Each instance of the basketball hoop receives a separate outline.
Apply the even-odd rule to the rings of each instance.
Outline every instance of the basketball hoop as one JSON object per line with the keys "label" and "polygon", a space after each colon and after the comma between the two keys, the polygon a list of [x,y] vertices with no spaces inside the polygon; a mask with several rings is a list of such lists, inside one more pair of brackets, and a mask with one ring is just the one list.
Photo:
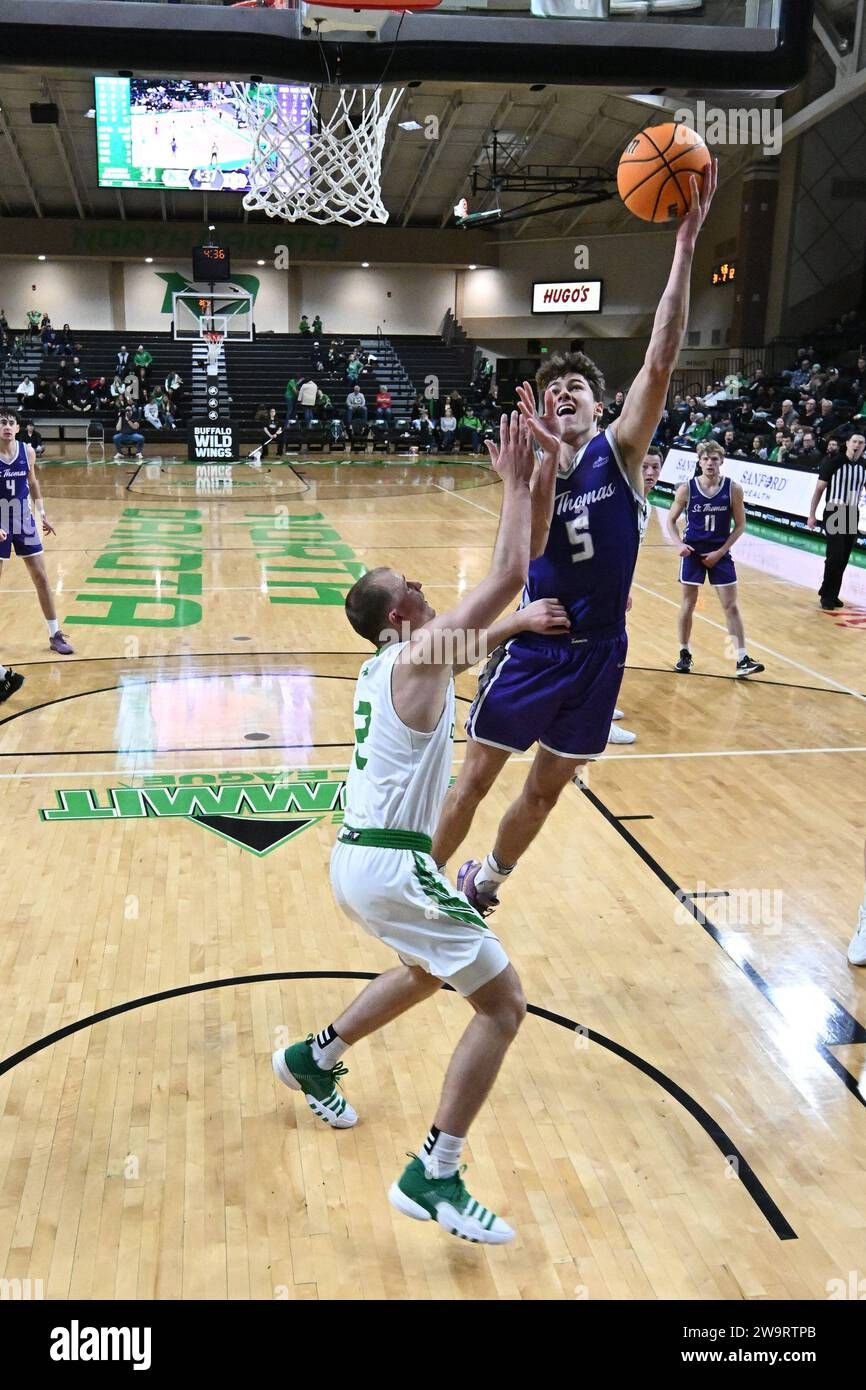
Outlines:
{"label": "basketball hoop", "polygon": [[350,88],[311,90],[309,108],[280,103],[273,84],[231,84],[233,96],[254,137],[249,174],[250,190],[243,199],[243,208],[292,222],[307,221],[321,225],[336,222],[349,226],[387,222],[389,215],[381,200],[381,163],[388,122],[403,93],[403,88],[386,95],[380,89]]}
{"label": "basketball hoop", "polygon": [[202,335],[207,345],[207,370],[209,375],[216,370],[220,355],[225,334],[218,330],[207,330]]}

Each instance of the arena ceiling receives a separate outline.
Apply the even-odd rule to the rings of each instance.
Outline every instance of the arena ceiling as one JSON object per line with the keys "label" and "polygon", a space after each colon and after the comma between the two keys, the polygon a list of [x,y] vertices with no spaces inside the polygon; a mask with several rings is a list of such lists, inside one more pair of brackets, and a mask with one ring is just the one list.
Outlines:
{"label": "arena ceiling", "polygon": [[[406,91],[392,121],[383,162],[383,198],[393,226],[445,227],[453,224],[453,205],[466,193],[473,168],[483,166],[491,132],[497,129],[506,149],[520,165],[595,165],[614,171],[620,152],[636,130],[658,117],[660,106],[679,104],[672,97],[636,96],[602,88],[547,85],[532,91],[528,86],[438,82],[432,77]],[[224,225],[247,220],[239,194],[105,189],[97,186],[93,72],[0,67],[0,215],[7,217],[211,221]],[[830,93],[839,73],[831,50],[853,27],[864,0],[819,0],[810,72],[791,109]],[[509,223],[502,233],[510,238],[594,233],[631,230],[633,220],[616,199],[595,206]],[[732,181],[757,152],[749,148],[723,152],[722,181]],[[33,101],[56,102],[60,117],[57,125],[32,124],[30,108]],[[426,139],[425,118],[433,115],[438,123],[438,140]],[[473,212],[494,204],[491,196],[472,199]],[[715,17],[723,15],[731,0],[713,0]],[[521,200],[505,194],[501,203],[505,209]],[[421,129],[401,129],[399,122],[417,122]],[[132,16],[135,4],[122,7]],[[167,46],[165,70],[170,70]]]}

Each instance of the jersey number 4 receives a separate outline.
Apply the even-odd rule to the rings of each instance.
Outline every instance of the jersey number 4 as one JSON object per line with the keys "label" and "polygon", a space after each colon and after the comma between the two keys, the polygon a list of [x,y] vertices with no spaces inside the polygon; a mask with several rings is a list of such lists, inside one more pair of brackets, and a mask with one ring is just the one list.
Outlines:
{"label": "jersey number 4", "polygon": [[355,766],[362,771],[367,765],[368,759],[361,756],[360,745],[364,743],[369,734],[372,715],[372,706],[370,702],[361,700],[354,711],[356,720],[361,719],[362,723],[360,728],[356,727]]}
{"label": "jersey number 4", "polygon": [[594,552],[593,542],[589,529],[589,511],[584,508],[566,523],[566,532],[569,542],[573,549],[572,561],[577,562],[592,559]]}

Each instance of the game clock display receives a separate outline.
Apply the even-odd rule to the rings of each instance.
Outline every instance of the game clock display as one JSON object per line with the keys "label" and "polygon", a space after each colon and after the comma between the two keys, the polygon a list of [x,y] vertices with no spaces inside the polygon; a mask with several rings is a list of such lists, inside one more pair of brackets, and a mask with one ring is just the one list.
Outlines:
{"label": "game clock display", "polygon": [[194,247],[192,254],[192,279],[196,282],[221,282],[230,280],[230,260],[228,248],[219,246],[207,245]]}

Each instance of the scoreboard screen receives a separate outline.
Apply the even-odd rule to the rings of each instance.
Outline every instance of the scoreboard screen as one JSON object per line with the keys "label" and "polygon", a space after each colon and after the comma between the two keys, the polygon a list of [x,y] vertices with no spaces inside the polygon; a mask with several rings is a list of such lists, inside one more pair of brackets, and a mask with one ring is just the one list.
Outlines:
{"label": "scoreboard screen", "polygon": [[[95,77],[95,93],[98,181],[100,187],[248,192],[254,138],[226,82],[200,82],[178,78],[154,79]],[[271,100],[300,133],[305,148],[310,133],[310,89],[305,86],[259,84],[265,100]],[[300,161],[297,170],[299,183],[309,174]]]}
{"label": "scoreboard screen", "polygon": [[193,248],[192,257],[192,278],[194,282],[219,282],[231,280],[229,248],[212,245],[201,245]]}

